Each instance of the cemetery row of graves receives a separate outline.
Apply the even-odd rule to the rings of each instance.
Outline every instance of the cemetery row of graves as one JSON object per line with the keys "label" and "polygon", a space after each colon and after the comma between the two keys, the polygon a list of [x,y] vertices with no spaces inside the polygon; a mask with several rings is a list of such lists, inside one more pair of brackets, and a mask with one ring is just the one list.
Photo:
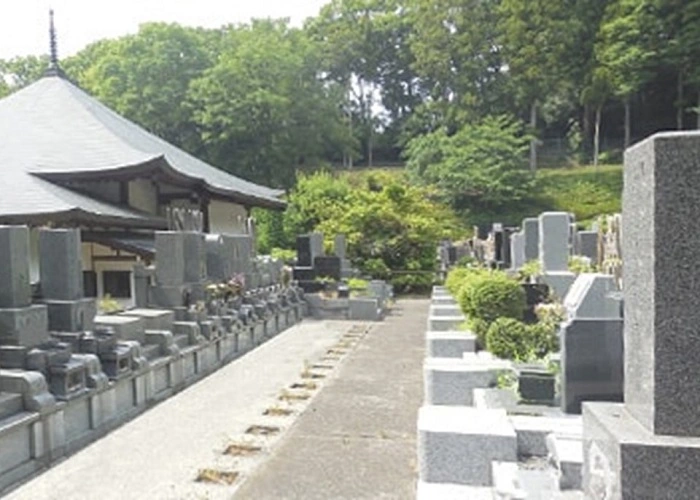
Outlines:
{"label": "cemetery row of graves", "polygon": [[[353,274],[346,261],[338,255],[325,256],[315,245],[323,235],[300,236],[295,282],[281,261],[256,254],[253,236],[207,234],[190,230],[155,232],[155,263],[135,263],[134,274],[136,307],[108,312],[98,309],[98,299],[84,297],[81,233],[78,229],[39,229],[39,284],[30,283],[30,230],[24,226],[0,226],[0,420],[0,492],[53,464],[139,414],[157,402],[173,395],[302,320],[309,310],[304,289],[314,292],[316,272],[327,275]],[[381,316],[391,290],[383,282],[370,282],[366,290],[345,299],[342,318],[375,320]],[[343,238],[338,236],[336,252],[343,254]]]}
{"label": "cemetery row of graves", "polygon": [[427,328],[424,367],[424,404],[418,413],[418,498],[523,498],[654,499],[697,498],[700,485],[695,468],[700,464],[700,419],[697,415],[699,399],[692,387],[698,378],[697,310],[692,304],[700,289],[692,253],[700,227],[698,197],[700,190],[700,133],[656,134],[626,152],[623,213],[599,218],[592,230],[580,231],[571,213],[545,212],[513,229],[494,224],[491,231],[461,245],[443,244],[439,251],[446,276],[445,285],[433,289]]}

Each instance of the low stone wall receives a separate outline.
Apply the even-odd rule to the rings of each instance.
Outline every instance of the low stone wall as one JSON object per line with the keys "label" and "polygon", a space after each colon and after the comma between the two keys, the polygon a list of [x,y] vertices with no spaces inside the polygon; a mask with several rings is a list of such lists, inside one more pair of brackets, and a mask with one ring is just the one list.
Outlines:
{"label": "low stone wall", "polygon": [[[302,320],[304,304],[298,303],[278,312],[269,319],[225,333],[220,337],[209,340],[203,338],[200,343],[183,347],[176,354],[153,359],[142,368],[116,380],[112,380],[97,388],[91,388],[72,400],[38,405],[37,400],[48,395],[45,379],[37,372],[25,372],[21,374],[12,370],[0,370],[0,378],[15,381],[18,388],[17,393],[1,393],[15,398],[21,394],[23,409],[40,407],[40,411],[22,411],[6,416],[0,411],[0,495],[19,482],[48,467],[67,455],[73,453],[156,404],[189,386]],[[4,403],[0,399],[0,410]]]}

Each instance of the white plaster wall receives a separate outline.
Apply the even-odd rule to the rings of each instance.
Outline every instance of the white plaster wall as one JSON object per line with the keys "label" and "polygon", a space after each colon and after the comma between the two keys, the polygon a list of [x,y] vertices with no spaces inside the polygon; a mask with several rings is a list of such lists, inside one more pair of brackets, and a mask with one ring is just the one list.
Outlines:
{"label": "white plaster wall", "polygon": [[39,235],[39,228],[30,228],[29,236],[30,250],[30,282],[35,283],[39,281],[40,279]]}
{"label": "white plaster wall", "polygon": [[129,200],[129,205],[134,208],[154,215],[157,214],[158,208],[158,194],[155,185],[151,180],[145,179],[135,179],[137,180],[130,181],[128,186]]}
{"label": "white plaster wall", "polygon": [[125,256],[130,256],[134,257],[134,261],[113,260],[115,261],[103,260],[94,261],[93,256],[108,257],[117,255],[116,251],[108,247],[95,243],[82,243],[82,260],[83,270],[91,270],[96,272],[98,300],[104,296],[104,286],[102,273],[105,271],[127,271],[131,272],[130,281],[131,295],[131,299],[116,299],[123,308],[131,308],[135,306],[135,288],[133,272],[133,267],[139,258],[125,251],[121,251],[118,255]]}
{"label": "white plaster wall", "polygon": [[247,213],[244,207],[240,205],[232,203],[212,200],[209,205],[209,216],[210,232],[220,234],[246,234],[246,229],[245,224]]}

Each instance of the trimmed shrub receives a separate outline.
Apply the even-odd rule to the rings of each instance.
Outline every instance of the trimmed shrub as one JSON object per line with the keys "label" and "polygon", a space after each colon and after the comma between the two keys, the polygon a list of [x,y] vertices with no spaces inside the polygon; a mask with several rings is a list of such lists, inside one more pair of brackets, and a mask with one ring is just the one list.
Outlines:
{"label": "trimmed shrub", "polygon": [[487,272],[485,269],[477,267],[454,267],[449,271],[445,280],[445,285],[449,292],[457,299],[461,289],[469,280],[474,278]]}
{"label": "trimmed shrub", "polygon": [[508,359],[516,361],[525,361],[530,360],[533,356],[532,345],[530,337],[530,331],[527,325],[520,321],[510,318],[502,317],[495,320],[489,327],[486,336],[486,349],[499,358]]}
{"label": "trimmed shrub", "polygon": [[526,305],[526,296],[524,290],[519,282],[508,277],[505,273],[496,271],[495,272],[483,273],[468,282],[460,291],[458,300],[465,314],[471,318],[483,320],[490,323],[501,317],[522,320]]}
{"label": "trimmed shrub", "polygon": [[486,338],[489,327],[489,323],[483,319],[475,318],[470,318],[468,321],[468,327],[471,332],[476,336],[476,344],[479,349],[486,349]]}

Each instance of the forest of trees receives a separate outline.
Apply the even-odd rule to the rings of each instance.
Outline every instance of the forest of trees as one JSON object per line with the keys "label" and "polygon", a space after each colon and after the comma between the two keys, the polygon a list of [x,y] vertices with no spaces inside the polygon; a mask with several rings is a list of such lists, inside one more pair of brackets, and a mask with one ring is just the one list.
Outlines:
{"label": "forest of trees", "polygon": [[[68,77],[109,106],[154,133],[208,161],[246,179],[285,188],[293,187],[297,173],[326,164],[349,166],[400,162],[425,153],[425,144],[438,140],[452,149],[466,147],[475,136],[474,125],[524,132],[526,141],[516,146],[532,169],[547,162],[552,143],[557,145],[557,162],[595,162],[616,159],[624,146],[657,130],[700,128],[700,0],[333,0],[299,29],[282,20],[257,20],[248,24],[205,29],[158,23],[143,25],[137,34],[96,42],[60,62]],[[0,97],[41,77],[48,57],[33,55],[0,62]],[[444,153],[443,164],[458,155]]]}

